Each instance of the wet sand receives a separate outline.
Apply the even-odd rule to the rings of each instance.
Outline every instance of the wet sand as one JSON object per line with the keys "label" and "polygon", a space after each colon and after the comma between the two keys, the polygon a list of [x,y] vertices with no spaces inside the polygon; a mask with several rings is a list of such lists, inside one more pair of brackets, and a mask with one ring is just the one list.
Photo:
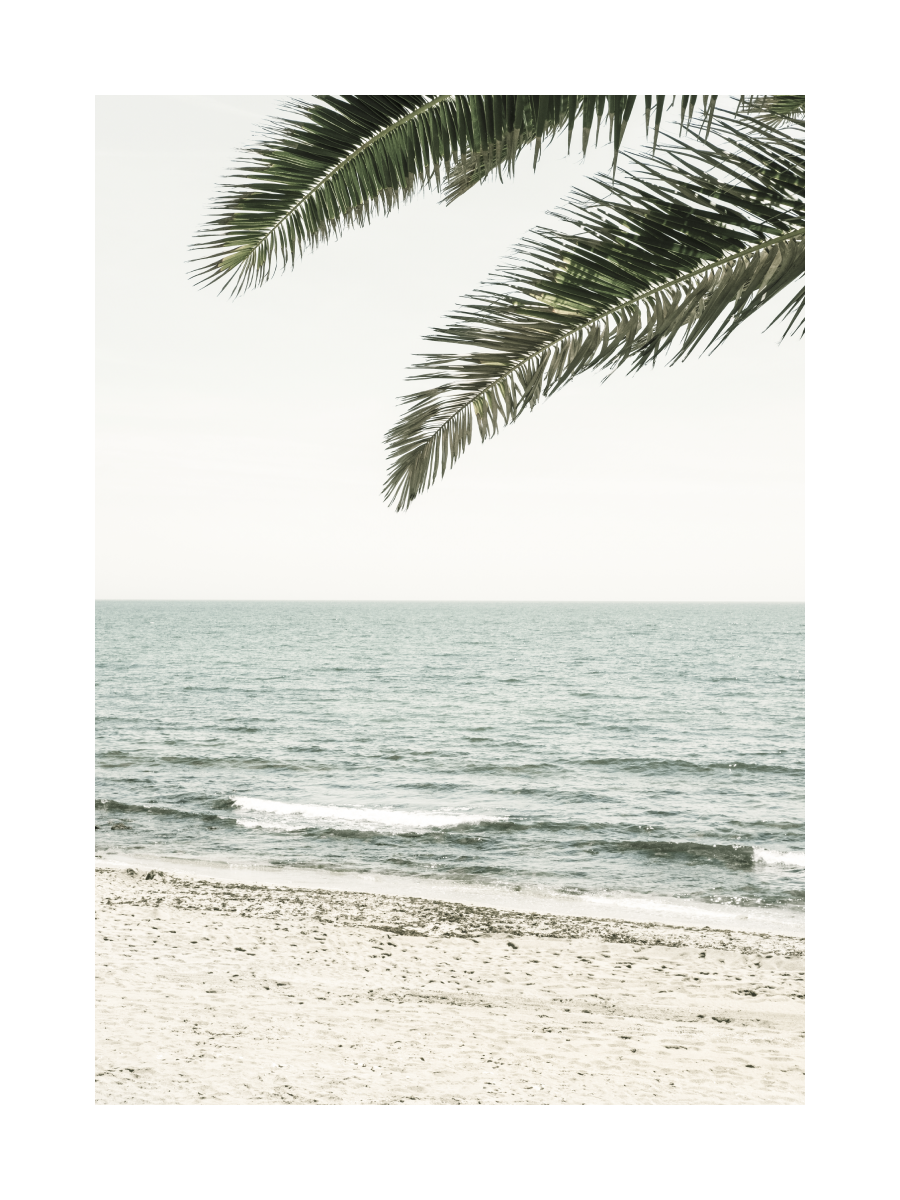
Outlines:
{"label": "wet sand", "polygon": [[425,899],[232,883],[102,867],[97,869],[97,1103],[106,1104],[803,1104],[804,942],[802,938],[489,909]]}

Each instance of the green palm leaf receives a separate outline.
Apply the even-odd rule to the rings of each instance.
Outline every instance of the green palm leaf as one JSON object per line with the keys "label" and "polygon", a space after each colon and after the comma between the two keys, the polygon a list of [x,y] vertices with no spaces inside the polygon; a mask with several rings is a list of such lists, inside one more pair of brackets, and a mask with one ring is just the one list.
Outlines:
{"label": "green palm leaf", "polygon": [[[260,142],[246,151],[214,204],[213,213],[194,244],[193,277],[200,285],[218,283],[236,293],[261,284],[318,244],[354,225],[362,225],[424,188],[438,187],[449,202],[490,175],[514,170],[518,156],[529,146],[536,165],[543,144],[565,130],[570,148],[577,127],[583,151],[593,130],[598,137],[604,112],[616,156],[637,96],[577,96],[411,95],[407,96],[318,96],[316,104],[293,99],[268,126]],[[643,105],[647,131],[654,112],[654,145],[666,96],[646,97]],[[691,122],[698,96],[682,96],[681,123]],[[717,97],[703,96],[703,112],[711,117]]]}
{"label": "green palm leaf", "polygon": [[[501,175],[504,165],[512,175],[518,155],[527,146],[534,144],[534,163],[536,167],[541,148],[541,137],[550,138],[561,132],[567,133],[567,147],[570,152],[575,129],[579,129],[582,155],[586,152],[592,131],[598,142],[604,115],[609,128],[609,140],[613,147],[613,175],[623,136],[638,97],[625,95],[600,96],[516,97],[524,102],[522,127],[515,130],[515,142],[490,143],[479,153],[468,153],[452,167],[441,190],[443,202],[449,204],[493,174]],[[653,145],[655,150],[666,96],[645,96],[645,123],[649,135],[651,115],[655,112]],[[532,118],[541,100],[551,101],[541,136],[537,136]],[[682,126],[691,120],[698,96],[682,97]],[[714,112],[717,96],[703,96],[703,117]],[[684,120],[689,105],[691,112]]]}
{"label": "green palm leaf", "polygon": [[[629,361],[632,371],[653,362],[680,342],[672,361],[686,357],[705,341],[710,350],[723,343],[735,328],[800,277],[804,268],[804,172],[801,140],[757,115],[716,116],[709,138],[698,132],[688,143],[669,138],[657,155],[627,155],[632,167],[625,178],[593,180],[607,189],[607,198],[577,189],[560,216],[568,230],[537,229],[517,247],[513,262],[467,300],[429,340],[453,344],[455,351],[426,355],[414,379],[440,382],[406,398],[407,411],[386,438],[392,460],[384,496],[401,510],[463,454],[476,427],[483,441],[581,372],[603,366],[613,370]],[[799,290],[777,316],[791,333],[802,328],[803,291]]]}
{"label": "green palm leaf", "polygon": [[772,124],[781,127],[802,123],[805,115],[805,95],[761,95],[759,96],[742,96],[740,100],[739,111],[757,115]]}

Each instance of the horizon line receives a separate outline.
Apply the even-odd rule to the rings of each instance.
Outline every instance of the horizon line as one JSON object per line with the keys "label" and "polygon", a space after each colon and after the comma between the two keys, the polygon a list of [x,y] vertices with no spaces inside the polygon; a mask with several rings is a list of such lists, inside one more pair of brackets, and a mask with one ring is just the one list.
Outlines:
{"label": "horizon line", "polygon": [[617,600],[607,599],[542,599],[358,599],[268,598],[210,597],[188,598],[169,597],[163,598],[141,597],[95,597],[95,603],[285,603],[308,604],[548,604],[805,604],[805,598],[795,599],[757,599],[753,600],[731,599],[658,599],[654,600],[638,599]]}

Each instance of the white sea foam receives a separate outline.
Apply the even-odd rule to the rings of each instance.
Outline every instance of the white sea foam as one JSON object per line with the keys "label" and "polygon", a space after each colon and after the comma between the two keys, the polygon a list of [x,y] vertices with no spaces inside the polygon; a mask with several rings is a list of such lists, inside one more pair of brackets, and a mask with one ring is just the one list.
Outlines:
{"label": "white sea foam", "polygon": [[276,823],[258,819],[238,818],[238,824],[247,827],[263,827],[285,829],[300,829],[315,826],[356,829],[383,826],[395,828],[444,828],[476,823],[490,819],[483,815],[471,813],[445,813],[414,810],[359,808],[345,806],[291,803],[245,796],[232,796],[232,802],[236,808],[280,818]]}
{"label": "white sea foam", "polygon": [[783,851],[761,847],[753,847],[755,862],[767,865],[787,865],[805,868],[805,851]]}

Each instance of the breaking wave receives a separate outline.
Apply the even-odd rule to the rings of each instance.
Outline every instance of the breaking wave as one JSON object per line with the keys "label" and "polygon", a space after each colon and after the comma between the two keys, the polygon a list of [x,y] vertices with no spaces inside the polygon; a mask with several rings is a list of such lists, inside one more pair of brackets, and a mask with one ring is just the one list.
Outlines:
{"label": "breaking wave", "polygon": [[766,865],[791,866],[805,869],[805,851],[793,851],[779,850],[762,847],[754,847],[754,862]]}
{"label": "breaking wave", "polygon": [[245,796],[233,796],[232,805],[246,815],[237,816],[238,824],[249,827],[275,828],[285,830],[297,830],[313,826],[341,829],[367,829],[382,827],[392,829],[438,829],[481,824],[491,819],[483,815],[468,813],[447,813],[412,810],[352,807],[298,803],[290,803]]}

